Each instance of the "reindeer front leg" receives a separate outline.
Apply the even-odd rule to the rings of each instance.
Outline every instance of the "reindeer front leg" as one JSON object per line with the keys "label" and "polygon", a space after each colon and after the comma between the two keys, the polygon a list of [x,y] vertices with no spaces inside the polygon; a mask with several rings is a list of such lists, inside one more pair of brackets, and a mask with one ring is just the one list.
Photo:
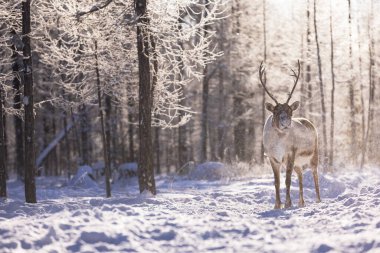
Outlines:
{"label": "reindeer front leg", "polygon": [[298,206],[300,207],[304,207],[305,205],[304,199],[303,196],[303,172],[300,166],[295,166],[294,168],[297,174],[299,183],[299,201]]}
{"label": "reindeer front leg", "polygon": [[275,209],[280,209],[281,207],[280,190],[280,165],[282,165],[273,158],[270,158],[270,161],[272,169],[274,174],[275,188],[276,196]]}
{"label": "reindeer front leg", "polygon": [[292,206],[291,198],[290,197],[290,193],[291,179],[294,163],[294,151],[293,154],[288,157],[286,165],[286,182],[285,180],[286,188],[286,197],[285,208],[288,208]]}

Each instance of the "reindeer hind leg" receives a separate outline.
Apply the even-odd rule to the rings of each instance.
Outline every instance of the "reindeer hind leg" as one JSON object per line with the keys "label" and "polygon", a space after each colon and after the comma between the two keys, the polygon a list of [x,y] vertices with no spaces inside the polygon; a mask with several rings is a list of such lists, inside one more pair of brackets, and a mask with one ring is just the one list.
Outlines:
{"label": "reindeer hind leg", "polygon": [[321,202],[320,193],[319,185],[318,168],[318,153],[316,150],[316,153],[315,151],[311,160],[311,165],[313,176],[315,187],[317,200],[316,201],[317,203]]}

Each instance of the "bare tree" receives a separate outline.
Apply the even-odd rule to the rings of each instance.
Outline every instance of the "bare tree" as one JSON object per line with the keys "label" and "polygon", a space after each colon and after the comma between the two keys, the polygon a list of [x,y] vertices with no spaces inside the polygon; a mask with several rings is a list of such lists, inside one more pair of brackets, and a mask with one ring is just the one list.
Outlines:
{"label": "bare tree", "polygon": [[152,90],[153,88],[151,84],[150,77],[149,48],[149,44],[148,40],[149,36],[148,31],[150,19],[146,12],[147,8],[147,4],[146,0],[136,0],[135,7],[136,15],[139,17],[137,23],[137,44],[139,68],[139,145],[140,143],[139,152],[138,172],[140,192],[148,191],[155,195],[156,191],[153,166],[153,150],[151,134],[152,101],[153,97]]}
{"label": "bare tree", "polygon": [[5,139],[4,132],[5,134],[4,121],[4,111],[3,107],[4,95],[4,91],[2,85],[0,88],[0,198],[4,198],[7,197],[7,189],[6,185],[7,173],[6,163],[5,150]]}
{"label": "bare tree", "polygon": [[35,163],[34,130],[34,116],[33,83],[33,74],[32,59],[30,39],[29,35],[31,31],[31,9],[30,11],[31,0],[22,1],[22,40],[24,47],[23,47],[24,67],[23,71],[24,93],[24,98],[23,100],[25,113],[24,118],[25,122],[24,126],[25,136],[24,134],[25,156],[24,162],[25,170],[25,197],[27,203],[37,203],[36,195],[35,174]]}
{"label": "bare tree", "polygon": [[95,51],[95,60],[96,60],[95,64],[96,70],[97,90],[98,100],[99,110],[99,114],[101,122],[101,132],[103,147],[103,156],[105,164],[105,177],[106,191],[106,195],[107,197],[111,197],[110,175],[110,159],[109,144],[110,138],[107,138],[106,133],[106,128],[109,126],[105,126],[103,110],[102,103],[102,99],[100,83],[99,65],[98,60],[98,45],[96,40],[94,41]]}
{"label": "bare tree", "polygon": [[349,33],[349,48],[350,66],[350,70],[349,91],[349,95],[350,111],[351,139],[351,157],[355,162],[356,153],[357,149],[356,138],[357,133],[356,126],[356,122],[355,117],[356,119],[355,106],[355,92],[353,76],[353,70],[354,72],[353,66],[352,45],[352,28],[351,7],[351,2],[352,1],[348,0],[348,11]]}
{"label": "bare tree", "polygon": [[[263,60],[264,64],[266,63],[267,59],[267,40],[266,36],[267,32],[266,27],[266,1],[264,0],[262,2],[263,21]],[[266,114],[265,105],[266,101],[265,97],[266,95],[265,90],[262,90],[262,125],[261,133],[264,129],[264,126],[266,118]],[[260,160],[262,164],[264,161],[264,146],[262,141],[261,146],[261,150],[260,155],[261,153]],[[264,79],[266,79],[266,73],[264,73]]]}
{"label": "bare tree", "polygon": [[306,77],[305,81],[307,85],[307,90],[309,107],[308,110],[309,116],[313,111],[313,105],[311,101],[312,97],[312,92],[311,73],[311,67],[310,63],[311,53],[311,36],[310,19],[311,21],[310,14],[310,8],[311,10],[310,4],[310,0],[308,0],[307,3],[307,20],[306,49],[306,57],[307,61],[306,70]]}
{"label": "bare tree", "polygon": [[332,14],[332,10],[331,1],[333,0],[330,0],[330,53],[330,65],[332,89],[331,90],[331,98],[330,115],[331,119],[330,120],[330,147],[329,158],[330,168],[332,168],[334,161],[334,139],[335,117],[335,112],[334,108],[335,100],[335,82],[334,61],[334,40],[333,33]]}
{"label": "bare tree", "polygon": [[[11,35],[13,35],[12,41],[13,41],[11,48],[13,53],[12,54],[13,63],[12,66],[13,76],[14,74],[13,81],[13,88],[15,92],[13,102],[13,107],[16,111],[20,111],[22,103],[21,100],[21,86],[20,77],[21,79],[20,71],[20,67],[22,64],[22,56],[18,52],[22,50],[22,44],[18,35],[15,30],[11,30]],[[16,113],[13,117],[14,117],[14,124],[16,143],[16,151],[15,164],[18,178],[21,179],[24,177],[24,150],[23,135],[24,135],[22,119],[20,115]]]}
{"label": "bare tree", "polygon": [[[201,152],[200,161],[204,163],[207,159],[207,152],[208,130],[208,111],[209,89],[209,83],[210,77],[208,71],[208,67],[207,63],[204,67],[203,74],[204,75],[202,85],[202,100],[201,133]],[[205,9],[202,15],[206,18],[209,12],[209,2],[208,0],[204,0],[205,2]],[[203,29],[204,31],[204,37],[207,37],[210,29],[210,25],[206,23]]]}
{"label": "bare tree", "polygon": [[367,28],[368,32],[369,48],[369,62],[368,67],[369,71],[368,72],[369,94],[368,108],[368,112],[365,136],[364,147],[360,166],[363,168],[366,158],[367,153],[372,153],[372,144],[371,137],[373,133],[374,108],[375,94],[375,80],[374,76],[375,58],[375,44],[373,27],[374,23],[374,17],[373,8],[374,1],[372,0],[370,6],[370,12],[368,16],[368,24]]}
{"label": "bare tree", "polygon": [[318,65],[318,71],[319,83],[321,100],[322,120],[323,139],[322,152],[322,156],[324,160],[327,155],[327,140],[326,119],[326,114],[324,88],[322,73],[322,67],[320,50],[318,36],[317,21],[317,17],[316,0],[314,0],[314,22],[315,38],[317,51]]}

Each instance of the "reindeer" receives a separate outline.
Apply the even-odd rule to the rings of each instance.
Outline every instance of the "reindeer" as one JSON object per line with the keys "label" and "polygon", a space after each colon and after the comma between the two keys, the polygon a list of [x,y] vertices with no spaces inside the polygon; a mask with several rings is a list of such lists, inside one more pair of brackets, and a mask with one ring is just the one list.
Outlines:
{"label": "reindeer", "polygon": [[317,202],[320,202],[318,171],[318,140],[316,128],[310,121],[304,118],[292,118],[293,113],[300,105],[299,100],[290,105],[288,104],[296,87],[300,74],[300,63],[298,60],[298,74],[292,69],[293,74],[291,76],[295,78],[293,87],[286,102],[282,104],[278,102],[272,94],[268,90],[266,86],[266,78],[264,77],[265,69],[262,62],[259,69],[259,76],[261,84],[268,95],[275,102],[275,106],[270,103],[265,103],[265,108],[273,114],[267,118],[263,132],[263,142],[265,154],[269,159],[274,174],[275,190],[276,196],[275,209],[281,208],[280,189],[280,168],[283,163],[286,167],[286,196],[285,209],[292,206],[290,195],[291,176],[294,169],[297,174],[299,182],[299,201],[298,206],[302,207],[305,205],[303,197],[303,170],[309,166],[312,170],[316,192]]}

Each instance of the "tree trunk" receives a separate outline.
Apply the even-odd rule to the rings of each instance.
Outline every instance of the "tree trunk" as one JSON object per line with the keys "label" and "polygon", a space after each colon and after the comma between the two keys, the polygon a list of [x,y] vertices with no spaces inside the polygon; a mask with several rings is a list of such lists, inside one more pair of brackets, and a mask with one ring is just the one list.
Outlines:
{"label": "tree trunk", "polygon": [[348,8],[349,34],[349,45],[350,67],[350,72],[349,91],[350,113],[351,135],[351,157],[355,163],[356,160],[357,144],[356,134],[357,135],[355,115],[356,115],[355,110],[355,95],[354,86],[353,73],[354,69],[353,65],[352,46],[352,33],[351,6],[351,2],[352,1],[348,0]]}
{"label": "tree trunk", "polygon": [[134,117],[131,109],[128,113],[128,133],[129,151],[128,161],[131,162],[135,162],[136,158],[135,160],[134,143],[134,124],[133,126]]}
{"label": "tree trunk", "polygon": [[334,62],[334,39],[333,35],[332,18],[332,10],[331,1],[333,0],[330,0],[330,47],[331,75],[332,86],[331,93],[331,105],[330,114],[331,118],[330,135],[330,146],[329,159],[330,169],[333,169],[334,157],[334,140],[335,114],[334,106],[335,102],[335,83]]}
{"label": "tree trunk", "polygon": [[[77,166],[78,164],[82,165],[82,152],[81,148],[80,139],[77,127],[74,123],[73,129],[74,127],[74,135],[75,139],[74,142],[74,154],[76,153],[80,159],[80,161],[77,160],[76,163]],[[75,120],[75,119],[72,107],[71,109],[70,107],[70,113],[71,121],[74,122]],[[81,118],[80,119],[81,121]],[[81,122],[80,123],[81,125]]]}
{"label": "tree trunk", "polygon": [[[181,169],[188,161],[188,157],[187,136],[187,125],[183,125],[178,128],[178,169]],[[182,79],[185,74],[183,70],[182,58],[181,60],[180,58],[181,64],[181,74],[177,76],[181,81]],[[186,99],[184,96],[183,98],[179,98],[180,100],[180,105],[182,106],[186,106]],[[180,122],[185,115],[185,114],[182,110],[179,113],[179,120]],[[179,45],[183,51],[183,43],[179,41]],[[183,94],[185,94],[185,88],[186,87],[182,86]]]}
{"label": "tree trunk", "polygon": [[369,51],[369,73],[368,77],[369,85],[369,91],[368,112],[365,137],[364,145],[364,150],[362,155],[360,167],[363,168],[364,164],[365,164],[366,158],[367,153],[371,154],[372,142],[370,142],[373,129],[374,109],[375,87],[374,76],[375,58],[374,60],[375,50],[375,41],[373,37],[373,0],[371,2],[371,7],[368,21]]}
{"label": "tree trunk", "polygon": [[[225,108],[224,87],[224,69],[220,68],[219,69],[219,73],[218,92],[218,98],[219,96],[218,105],[218,119],[217,140],[218,146],[217,151],[218,157],[222,162],[224,158],[225,140],[225,133],[226,129],[225,122]],[[223,41],[220,42],[221,46],[221,51],[225,50],[224,49],[223,45]]]}
{"label": "tree trunk", "polygon": [[217,145],[216,147],[217,142],[217,138],[215,126],[214,124],[208,124],[209,141],[210,151],[209,153],[210,155],[209,159],[212,161],[216,161],[216,155]]}
{"label": "tree trunk", "polygon": [[[208,130],[208,111],[209,89],[209,78],[207,77],[208,71],[208,67],[207,64],[204,68],[203,72],[202,93],[202,100],[201,133],[201,148],[200,161],[204,163],[207,159],[207,152]],[[209,1],[205,0],[206,11],[205,9],[204,14],[203,12],[204,17],[207,17],[208,12],[209,8]],[[205,25],[204,28],[204,36],[207,37],[210,29],[209,25]]]}
{"label": "tree trunk", "polygon": [[[50,137],[49,133],[50,131],[48,121],[46,116],[45,115],[42,117],[43,135],[43,148],[46,148],[49,144]],[[48,156],[44,163],[44,169],[45,175],[43,176],[52,176],[52,173],[50,163],[49,164],[50,159],[48,159],[52,156]]]}
{"label": "tree trunk", "polygon": [[[243,103],[241,79],[238,73],[233,75],[232,79],[233,77],[232,83],[235,88],[233,96],[233,115],[236,119],[236,123],[233,130],[234,136],[234,145],[235,157],[242,161],[246,161],[246,142],[245,137],[246,126],[245,119],[241,119],[245,109]],[[232,15],[235,19],[233,23],[233,34],[240,34],[240,19],[239,21],[240,9],[239,0],[236,0],[236,6],[232,8]],[[240,72],[239,69],[235,72]],[[235,50],[239,50],[236,47]]]}
{"label": "tree trunk", "polygon": [[242,94],[238,94],[240,93],[234,95],[233,100],[233,114],[236,119],[237,123],[234,127],[234,144],[235,156],[241,161],[245,161],[246,159],[246,152],[245,148],[246,144],[245,140],[246,138],[245,134],[246,126],[245,122],[246,121],[241,118],[243,114],[244,110],[243,104],[242,103],[243,101]]}
{"label": "tree trunk", "polygon": [[[263,3],[263,47],[264,45],[263,52],[263,60],[264,64],[266,63],[267,59],[267,47],[266,28],[266,0],[263,0],[262,5]],[[266,119],[266,111],[265,107],[266,99],[265,100],[266,93],[264,89],[262,89],[262,125],[261,132],[263,133],[265,123]],[[264,163],[264,148],[263,139],[261,142],[260,161],[262,163]],[[266,72],[264,72],[264,77],[266,81]]]}
{"label": "tree trunk", "polygon": [[305,65],[304,63],[306,62],[304,40],[304,35],[302,32],[301,45],[302,58],[301,62],[302,66],[300,90],[300,103],[301,105],[299,109],[299,113],[300,117],[306,117],[305,114],[305,76],[306,78],[305,71]]}
{"label": "tree trunk", "polygon": [[4,116],[3,102],[4,100],[4,91],[2,85],[0,88],[0,198],[6,198],[7,196],[6,180],[7,178],[6,157],[5,150],[5,137]]}
{"label": "tree trunk", "polygon": [[161,156],[160,151],[160,129],[161,128],[157,127],[155,129],[155,145],[156,163],[156,172],[157,174],[161,174],[160,157]]}
{"label": "tree trunk", "polygon": [[89,122],[87,109],[85,104],[81,104],[79,107],[80,123],[80,132],[81,148],[80,146],[81,154],[80,165],[90,165],[90,142],[89,138],[90,126]]}
{"label": "tree trunk", "polygon": [[[15,136],[15,142],[16,148],[15,146],[16,151],[15,162],[17,177],[20,181],[24,179],[24,138],[23,123],[22,119],[19,115],[15,114],[13,117],[14,122]],[[13,61],[12,68],[14,76],[13,81],[13,87],[15,94],[13,100],[13,108],[17,111],[21,111],[21,92],[20,87],[21,89],[20,76],[20,67],[22,59],[18,52],[22,49],[18,47],[16,42],[12,46],[12,51],[13,51],[12,55]],[[17,41],[17,36],[15,31],[12,31],[13,41]]]}
{"label": "tree trunk", "polygon": [[112,167],[113,167],[115,159],[115,150],[111,148],[115,146],[111,144],[112,139],[111,136],[112,134],[116,135],[116,126],[113,126],[111,115],[112,111],[111,97],[109,94],[105,94],[105,134],[106,138],[107,152],[108,164],[109,174],[111,174],[110,172]]}
{"label": "tree trunk", "polygon": [[363,167],[362,161],[365,154],[365,137],[366,127],[365,114],[364,93],[364,86],[362,78],[362,63],[363,65],[361,50],[361,41],[360,43],[361,35],[361,31],[359,23],[357,25],[358,38],[359,62],[359,71],[360,93],[361,113],[361,158],[360,169],[364,168]]}
{"label": "tree trunk", "polygon": [[140,141],[139,150],[138,173],[140,192],[149,191],[154,195],[156,194],[156,190],[153,166],[153,155],[151,123],[152,115],[152,98],[153,100],[152,88],[150,80],[149,46],[148,37],[149,39],[148,29],[150,20],[146,13],[147,4],[146,0],[136,0],[135,9],[136,13],[139,18],[137,22],[137,45],[138,55],[139,77],[139,143]]}
{"label": "tree trunk", "polygon": [[[60,175],[60,164],[58,160],[58,152],[59,152],[58,148],[59,146],[57,145],[52,152],[51,157],[52,163],[51,163],[54,168],[54,175],[56,176]],[[55,109],[53,106],[52,111],[52,116],[53,114],[52,123],[52,136],[55,136],[56,134],[56,120],[55,116],[54,116],[56,112],[55,113]]]}
{"label": "tree trunk", "polygon": [[321,101],[322,119],[323,137],[322,154],[323,162],[327,155],[327,140],[326,121],[326,114],[324,92],[324,88],[322,74],[322,67],[320,51],[319,45],[318,34],[317,24],[316,17],[317,12],[316,11],[316,0],[314,0],[314,21],[315,37],[317,52],[318,64],[318,68],[320,88]]}
{"label": "tree trunk", "polygon": [[310,63],[311,55],[311,51],[310,47],[311,43],[311,38],[310,19],[310,0],[308,0],[307,3],[307,34],[306,43],[307,41],[306,50],[307,50],[306,57],[307,64],[306,65],[306,80],[305,78],[307,89],[307,93],[309,106],[308,110],[309,114],[309,118],[311,115],[313,110],[312,97],[312,93],[311,74],[311,68]]}
{"label": "tree trunk", "polygon": [[[208,108],[209,88],[209,83],[206,77],[203,78],[202,89],[202,108],[201,129],[201,154],[200,161],[204,163],[207,159],[207,152],[208,126]],[[204,76],[206,76],[208,67],[206,65],[203,72]]]}
{"label": "tree trunk", "polygon": [[22,40],[24,45],[23,49],[24,65],[23,73],[24,89],[24,119],[25,123],[24,127],[25,133],[24,132],[25,158],[24,162],[25,170],[25,197],[27,203],[37,203],[36,196],[35,173],[35,158],[34,135],[34,116],[33,85],[33,76],[32,59],[30,39],[29,34],[31,31],[31,17],[30,8],[31,0],[26,0],[22,2],[22,32],[23,36]]}
{"label": "tree trunk", "polygon": [[63,124],[66,138],[65,139],[65,152],[66,160],[65,158],[66,163],[66,167],[68,180],[70,180],[71,176],[71,163],[70,146],[68,133],[67,128],[67,115],[66,111],[64,111],[63,116]]}
{"label": "tree trunk", "polygon": [[99,114],[101,122],[101,132],[103,147],[103,157],[105,165],[105,174],[106,194],[106,198],[111,197],[110,175],[110,160],[108,148],[109,146],[107,142],[105,126],[104,117],[103,115],[102,100],[100,82],[99,66],[98,61],[98,50],[97,41],[95,41],[95,58],[96,70],[97,90],[98,102],[99,110]]}
{"label": "tree trunk", "polygon": [[[4,138],[4,159],[6,168],[10,167],[9,166],[9,164],[8,155],[9,155],[8,150],[8,143],[7,128],[7,117],[5,111],[3,114],[3,120]],[[9,179],[8,170],[6,170],[6,178]],[[5,99],[3,99],[3,108],[5,108]]]}

